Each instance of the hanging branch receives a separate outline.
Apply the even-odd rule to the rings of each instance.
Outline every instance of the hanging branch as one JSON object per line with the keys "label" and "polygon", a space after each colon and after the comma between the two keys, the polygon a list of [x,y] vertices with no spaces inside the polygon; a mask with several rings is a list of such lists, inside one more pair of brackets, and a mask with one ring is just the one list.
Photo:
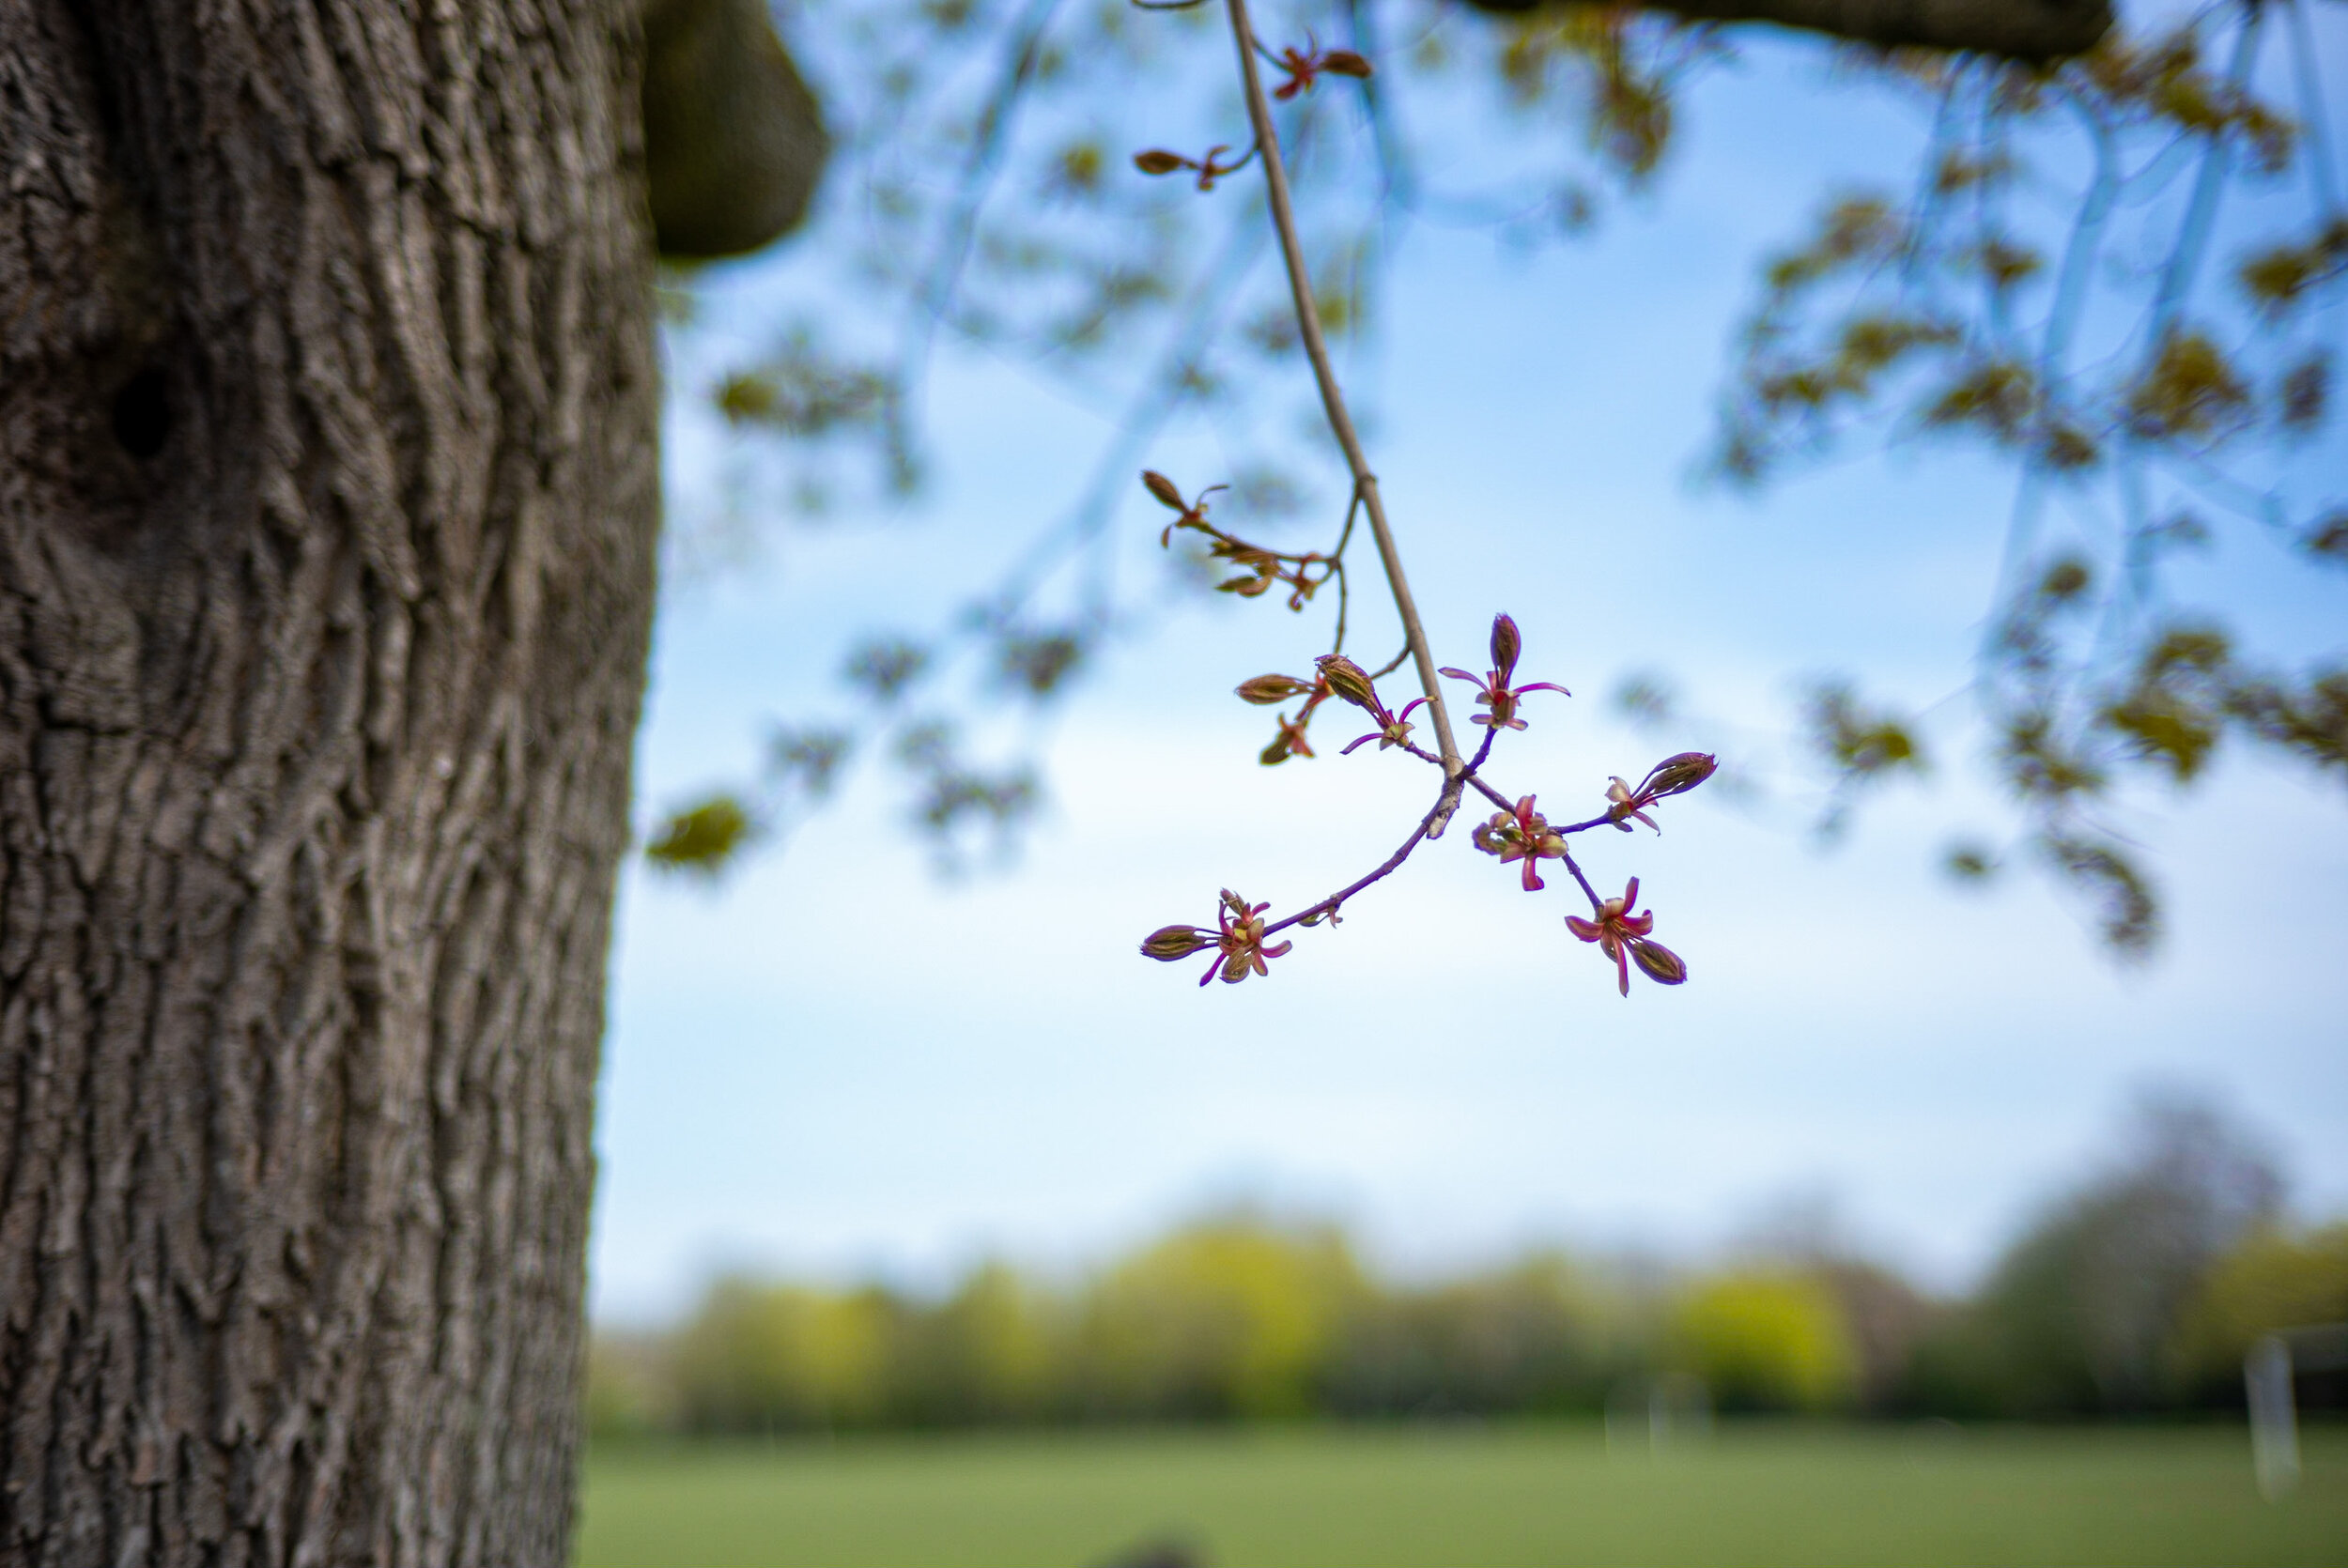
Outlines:
{"label": "hanging branch", "polygon": [[[1348,754],[1372,742],[1437,768],[1444,779],[1436,798],[1401,844],[1380,865],[1329,896],[1279,919],[1266,919],[1269,907],[1223,889],[1213,928],[1179,924],[1159,928],[1140,945],[1143,955],[1165,962],[1213,952],[1200,985],[1269,974],[1268,961],[1289,953],[1293,942],[1269,940],[1290,927],[1339,923],[1345,902],[1397,871],[1420,844],[1440,836],[1469,787],[1498,807],[1472,835],[1476,848],[1518,868],[1522,891],[1542,891],[1541,860],[1559,860],[1588,901],[1592,918],[1565,917],[1572,935],[1598,947],[1617,967],[1620,991],[1627,996],[1631,965],[1666,986],[1686,980],[1685,961],[1651,938],[1656,916],[1639,912],[1637,877],[1615,898],[1600,897],[1568,848],[1568,838],[1606,825],[1629,832],[1633,821],[1656,827],[1646,808],[1702,784],[1717,768],[1712,755],[1688,751],[1661,762],[1635,787],[1615,776],[1605,791],[1608,808],[1584,822],[1550,824],[1529,793],[1513,799],[1480,776],[1501,730],[1527,728],[1518,710],[1535,690],[1571,695],[1553,682],[1515,682],[1522,638],[1510,616],[1495,616],[1490,638],[1491,668],[1481,676],[1436,664],[1371,470],[1332,363],[1298,230],[1271,103],[1306,93],[1321,75],[1369,78],[1372,64],[1354,52],[1290,47],[1276,54],[1254,35],[1244,0],[1226,0],[1253,137],[1247,157],[1225,164],[1218,146],[1197,160],[1160,148],[1143,151],[1133,161],[1145,176],[1194,171],[1201,192],[1259,156],[1271,216],[1289,278],[1299,336],[1311,366],[1327,423],[1353,478],[1343,528],[1331,552],[1279,552],[1237,537],[1208,518],[1215,485],[1189,499],[1172,479],[1151,470],[1141,476],[1150,495],[1176,515],[1161,535],[1163,545],[1178,530],[1197,531],[1210,539],[1209,556],[1240,568],[1218,587],[1244,598],[1261,597],[1277,583],[1289,586],[1288,607],[1302,611],[1318,588],[1334,578],[1339,587],[1338,619],[1331,653],[1319,656],[1313,677],[1263,674],[1236,688],[1242,699],[1266,707],[1304,699],[1294,716],[1284,715],[1260,760],[1269,766],[1313,754],[1306,729],[1317,709],[1333,699],[1364,711],[1376,727],[1343,748]],[[1375,676],[1343,654],[1348,594],[1344,559],[1357,515],[1367,519],[1404,633],[1405,649]],[[1472,760],[1459,753],[1441,684],[1446,678],[1474,684],[1485,734]],[[1408,658],[1422,694],[1397,712],[1388,708],[1375,683]],[[1411,715],[1423,705],[1435,734],[1434,752],[1413,742]],[[1288,80],[1268,96],[1259,72],[1258,55],[1288,73]],[[1144,9],[1182,8],[1199,0],[1135,0]]]}

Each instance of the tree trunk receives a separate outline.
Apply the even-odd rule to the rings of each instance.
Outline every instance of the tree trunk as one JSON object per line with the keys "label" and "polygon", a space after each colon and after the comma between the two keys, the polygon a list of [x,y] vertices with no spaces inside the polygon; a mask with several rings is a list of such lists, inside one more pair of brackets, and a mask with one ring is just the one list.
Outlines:
{"label": "tree trunk", "polygon": [[653,600],[657,404],[632,14],[614,0],[0,0],[0,1560],[11,1563],[562,1563],[572,1518],[592,1128],[608,934]]}

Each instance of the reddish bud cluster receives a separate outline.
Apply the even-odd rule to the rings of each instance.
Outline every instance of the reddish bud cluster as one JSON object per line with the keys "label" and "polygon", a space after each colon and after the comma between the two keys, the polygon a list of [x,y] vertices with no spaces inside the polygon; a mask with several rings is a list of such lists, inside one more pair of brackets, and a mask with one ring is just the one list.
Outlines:
{"label": "reddish bud cluster", "polygon": [[1335,695],[1353,705],[1374,714],[1383,713],[1383,706],[1377,695],[1372,678],[1351,659],[1337,653],[1318,656],[1316,665],[1321,679]]}
{"label": "reddish bud cluster", "polygon": [[1676,953],[1650,939],[1655,921],[1653,913],[1634,914],[1639,884],[1635,876],[1630,879],[1623,895],[1599,903],[1594,921],[1568,915],[1565,921],[1577,939],[1597,944],[1604,954],[1617,963],[1620,993],[1629,996],[1629,966],[1634,961],[1641,970],[1659,984],[1678,985],[1687,979],[1687,965]]}
{"label": "reddish bud cluster", "polygon": [[1660,834],[1660,828],[1643,808],[1661,799],[1694,789],[1711,776],[1719,765],[1714,755],[1685,751],[1661,762],[1634,788],[1618,776],[1612,776],[1605,793],[1611,804],[1608,818],[1621,831],[1630,832],[1630,819],[1636,819]]}
{"label": "reddish bud cluster", "polygon": [[1372,65],[1361,54],[1348,50],[1320,51],[1308,37],[1307,49],[1301,51],[1291,45],[1272,60],[1274,66],[1286,72],[1289,79],[1273,90],[1272,97],[1284,102],[1310,90],[1316,79],[1323,73],[1365,80],[1372,75]]}
{"label": "reddish bud cluster", "polygon": [[1476,703],[1491,710],[1470,719],[1475,725],[1521,730],[1526,729],[1526,721],[1514,715],[1523,695],[1540,689],[1571,696],[1564,686],[1544,681],[1513,687],[1509,684],[1522,646],[1521,634],[1512,619],[1504,613],[1496,617],[1491,630],[1490,647],[1493,667],[1482,680],[1459,668],[1445,667],[1439,672],[1447,677],[1464,681],[1477,687]]}
{"label": "reddish bud cluster", "polygon": [[1268,976],[1268,959],[1283,956],[1293,946],[1291,941],[1265,946],[1263,915],[1269,903],[1251,904],[1229,889],[1222,889],[1217,928],[1212,930],[1186,925],[1169,925],[1151,933],[1141,945],[1142,955],[1162,961],[1176,961],[1213,945],[1216,956],[1199,981],[1201,988],[1219,976],[1227,984],[1237,984],[1251,973]]}
{"label": "reddish bud cluster", "polygon": [[1162,148],[1148,149],[1134,156],[1135,166],[1145,175],[1155,177],[1186,170],[1196,172],[1197,190],[1210,192],[1218,180],[1245,167],[1255,155],[1254,147],[1235,161],[1227,163],[1219,161],[1221,155],[1228,150],[1228,145],[1218,145],[1210,148],[1202,160],[1195,159]]}
{"label": "reddish bud cluster", "polygon": [[[1718,770],[1715,756],[1691,750],[1657,763],[1635,787],[1616,776],[1607,786],[1608,811],[1571,825],[1552,825],[1537,809],[1534,794],[1520,797],[1511,808],[1479,773],[1500,730],[1526,728],[1514,710],[1525,692],[1565,689],[1548,683],[1513,684],[1523,641],[1514,619],[1501,613],[1492,622],[1490,638],[1491,668],[1477,684],[1491,734],[1452,787],[1471,786],[1505,807],[1473,830],[1475,847],[1520,869],[1521,884],[1527,893],[1545,890],[1539,862],[1560,859],[1591,902],[1593,918],[1566,917],[1575,937],[1596,945],[1616,963],[1620,989],[1627,997],[1631,964],[1661,985],[1680,985],[1688,976],[1683,960],[1652,939],[1654,915],[1637,911],[1638,880],[1632,877],[1621,898],[1600,899],[1572,858],[1568,836],[1609,824],[1628,831],[1631,820],[1656,826],[1645,807],[1700,786]],[[1242,699],[1265,706],[1305,698],[1295,715],[1280,715],[1278,732],[1260,759],[1268,764],[1312,754],[1305,729],[1318,706],[1334,697],[1370,715],[1380,727],[1345,746],[1347,754],[1375,739],[1383,750],[1398,745],[1430,764],[1444,760],[1411,745],[1409,717],[1427,699],[1414,699],[1398,714],[1388,710],[1370,673],[1340,653],[1320,655],[1313,679],[1276,673],[1256,676],[1235,688]],[[1288,952],[1290,944],[1264,946],[1263,904],[1248,905],[1227,890],[1217,930],[1171,925],[1151,935],[1142,945],[1147,956],[1171,961],[1213,945],[1216,959],[1201,985],[1219,975],[1228,983],[1266,971],[1265,960]],[[1281,924],[1334,923],[1339,903],[1398,866],[1413,847],[1408,844],[1383,867],[1338,894]],[[1172,527],[1193,526],[1215,531],[1203,522],[1204,500],[1186,503],[1171,482],[1150,472],[1144,482],[1163,503],[1184,514]],[[1445,669],[1443,674],[1474,680],[1460,670]]]}
{"label": "reddish bud cluster", "polygon": [[1546,885],[1537,871],[1538,859],[1562,857],[1567,853],[1563,838],[1552,830],[1546,819],[1534,809],[1536,796],[1526,795],[1519,800],[1512,811],[1495,812],[1488,822],[1476,827],[1471,837],[1476,848],[1498,856],[1502,864],[1522,861],[1522,888],[1528,892],[1539,891]]}
{"label": "reddish bud cluster", "polygon": [[1236,538],[1208,521],[1208,496],[1226,486],[1213,485],[1188,501],[1170,479],[1153,470],[1145,470],[1141,480],[1153,498],[1179,515],[1162,530],[1161,547],[1170,545],[1172,531],[1185,529],[1210,536],[1209,557],[1230,561],[1244,570],[1217,584],[1217,590],[1248,598],[1259,597],[1278,583],[1291,588],[1287,607],[1299,611],[1337,570],[1336,562],[1317,552],[1289,553],[1273,551]]}
{"label": "reddish bud cluster", "polygon": [[1266,766],[1277,765],[1294,755],[1313,759],[1317,754],[1308,743],[1306,732],[1312,713],[1324,694],[1318,694],[1293,717],[1284,715],[1277,716],[1277,730],[1274,739],[1259,755],[1259,761]]}
{"label": "reddish bud cluster", "polygon": [[1244,700],[1255,705],[1276,705],[1295,697],[1307,695],[1313,691],[1313,684],[1290,676],[1276,674],[1268,674],[1250,679],[1235,688],[1235,693]]}
{"label": "reddish bud cluster", "polygon": [[1412,725],[1407,721],[1410,714],[1424,704],[1425,699],[1413,699],[1398,714],[1389,711],[1376,691],[1373,678],[1349,658],[1334,653],[1320,656],[1316,662],[1322,681],[1332,693],[1372,715],[1380,728],[1347,744],[1339,755],[1347,755],[1373,739],[1379,741],[1381,750],[1397,746],[1408,746]]}

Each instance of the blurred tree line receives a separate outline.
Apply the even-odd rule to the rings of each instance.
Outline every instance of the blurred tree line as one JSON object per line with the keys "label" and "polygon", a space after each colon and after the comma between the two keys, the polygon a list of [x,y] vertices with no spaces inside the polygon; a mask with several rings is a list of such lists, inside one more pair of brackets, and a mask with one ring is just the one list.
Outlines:
{"label": "blurred tree line", "polygon": [[[2040,1208],[1968,1299],[1939,1299],[1823,1237],[1769,1242],[1722,1266],[1685,1271],[1538,1251],[1485,1272],[1418,1285],[1374,1278],[1339,1228],[1236,1213],[1190,1223],[1083,1281],[1056,1286],[995,1261],[977,1268],[944,1299],[920,1299],[876,1284],[848,1290],[733,1276],[716,1281],[687,1321],[664,1333],[598,1335],[591,1358],[589,1420],[598,1437],[1099,1422],[1424,1418],[1588,1413],[1665,1379],[1697,1378],[1718,1409],[1984,1418],[2140,1416],[2239,1407],[2243,1353],[2263,1330],[2348,1317],[2348,1222],[2295,1229],[2282,1217],[2280,1179],[2253,1145],[2205,1106],[2155,1099],[2139,1107],[2126,1146],[2104,1170]],[[2335,1403],[2339,1391],[2309,1387],[2312,1403]]]}

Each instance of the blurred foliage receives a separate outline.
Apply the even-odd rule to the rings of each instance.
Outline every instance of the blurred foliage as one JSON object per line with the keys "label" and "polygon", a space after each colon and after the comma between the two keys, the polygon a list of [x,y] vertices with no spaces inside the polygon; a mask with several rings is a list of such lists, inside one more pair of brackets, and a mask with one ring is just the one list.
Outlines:
{"label": "blurred foliage", "polygon": [[1351,1304],[1366,1291],[1360,1270],[1343,1237],[1325,1229],[1285,1232],[1239,1219],[1181,1231],[1112,1269],[1089,1291],[1076,1323],[1076,1397],[1088,1411],[1189,1416],[1300,1416],[1313,1409]]}
{"label": "blurred foliage", "polygon": [[716,1283],[695,1318],[674,1345],[672,1364],[679,1418],[691,1430],[718,1432],[872,1424],[888,1411],[888,1382],[902,1304],[877,1288],[838,1294],[790,1284],[768,1285],[732,1277]]}
{"label": "blurred foliage", "polygon": [[1846,1404],[1857,1390],[1858,1357],[1837,1298],[1828,1283],[1813,1275],[1773,1272],[1735,1272],[1705,1280],[1688,1294],[1674,1314],[1672,1336],[1675,1357],[1705,1381],[1716,1405],[1724,1410],[1767,1409],[1827,1410]]}
{"label": "blurred foliage", "polygon": [[[1985,635],[1956,721],[1984,720],[2012,809],[2010,842],[1966,844],[1952,871],[2035,865],[2075,892],[2114,955],[2146,956],[2163,933],[2159,882],[2124,823],[2141,792],[2202,784],[2232,737],[2348,781],[2348,672],[2334,651],[2292,672],[2235,647],[2249,607],[2173,604],[2170,563],[2248,534],[2321,571],[2348,559],[2332,381],[2348,232],[2319,77],[2321,12],[2299,5],[2222,0],[2171,17],[2125,19],[2088,55],[2028,66],[1984,55],[1839,47],[1840,75],[1915,102],[1932,127],[1908,188],[1829,192],[1808,229],[1766,261],[1722,395],[1713,467],[1733,482],[1761,484],[1850,439],[1972,443],[2019,476]],[[914,827],[952,865],[973,834],[1010,843],[1041,803],[1042,774],[1023,754],[980,761],[902,740],[958,730],[1027,753],[1043,730],[965,722],[992,706],[1050,704],[1081,684],[1114,631],[1152,611],[1165,584],[1120,585],[1113,524],[1152,441],[1177,418],[1203,416],[1227,444],[1233,506],[1265,528],[1327,499],[1276,407],[1309,394],[1254,189],[1135,177],[1136,147],[1237,146],[1227,44],[1213,7],[1145,14],[1122,0],[863,0],[793,15],[793,48],[821,84],[840,145],[800,276],[758,335],[678,318],[716,348],[699,392],[726,432],[737,503],[800,513],[898,507],[923,484],[922,390],[940,344],[977,346],[1109,416],[1089,466],[1058,461],[1037,530],[919,638],[865,646],[842,672],[856,714],[819,728],[871,740],[830,760],[896,769]],[[1409,0],[1323,0],[1259,23],[1285,40],[1299,26],[1374,61],[1375,75],[1301,93],[1280,112],[1322,312],[1334,336],[1373,330],[1396,236],[1419,220],[1480,229],[1517,249],[1584,237],[1605,207],[1663,177],[1687,96],[1741,32],[1620,5],[1526,4],[1505,17]],[[1799,722],[1831,783],[1819,826],[1831,836],[1875,786],[1924,773],[1925,721],[1837,682],[1815,687]],[[785,824],[824,794],[783,778],[730,792],[760,823]],[[764,834],[739,833],[660,862],[710,872]]]}
{"label": "blurred foliage", "polygon": [[[1970,687],[2019,822],[2012,856],[1975,845],[1949,865],[1962,878],[2011,858],[2036,862],[2080,895],[2116,956],[2144,956],[2161,936],[2160,892],[2137,846],[2112,822],[2130,792],[2201,783],[2228,734],[2257,742],[2336,779],[2348,776],[2348,676],[2336,653],[2300,677],[2275,674],[2244,658],[2217,613],[2173,603],[2171,561],[2237,536],[2314,563],[2338,550],[2339,429],[2327,426],[2338,281],[2348,268],[2348,222],[2327,143],[2312,23],[2304,8],[2230,0],[2130,33],[2118,27],[2091,54],[2047,69],[1901,52],[1856,66],[1917,97],[1934,116],[1928,154],[1909,192],[1847,191],[1826,202],[1805,236],[1767,263],[1722,410],[1714,465],[1730,481],[1756,484],[1862,434],[1885,440],[1956,439],[1985,447],[2018,471],[1996,605]],[[1825,825],[1839,827],[1856,793],[1920,752],[1915,723],[1829,686],[1811,704],[1811,749],[1835,781]],[[2225,266],[2222,252],[2254,223],[2267,232]]]}
{"label": "blurred foliage", "polygon": [[2202,1289],[2278,1219],[2281,1182],[2261,1149],[2202,1105],[2155,1097],[2139,1105],[2128,1148],[2113,1167],[2049,1205],[2008,1249],[1978,1296],[1921,1348],[1914,1397],[1926,1407],[2038,1416],[2142,1412],[2173,1406],[2187,1392],[2174,1376],[2175,1348]]}
{"label": "blurred foliage", "polygon": [[644,852],[654,865],[665,870],[687,871],[705,876],[716,873],[756,832],[749,807],[731,793],[718,793],[669,816]]}
{"label": "blurred foliage", "polygon": [[2252,1231],[2209,1270],[2170,1346],[2173,1373],[2193,1395],[2230,1402],[2239,1394],[2242,1360],[2255,1340],[2272,1330],[2348,1321],[2348,1222],[2297,1234],[2270,1223]]}
{"label": "blurred foliage", "polygon": [[1634,1319],[1619,1289],[1560,1253],[1537,1253],[1488,1273],[1417,1289],[1375,1291],[1359,1299],[1329,1373],[1323,1408],[1349,1417],[1408,1417],[1589,1410],[1602,1406],[1610,1384],[1646,1363]]}
{"label": "blurred foliage", "polygon": [[[900,776],[911,827],[952,865],[974,832],[1008,843],[1041,805],[1041,775],[1026,757],[947,757],[936,736],[979,734],[1001,749],[1035,746],[987,709],[1055,702],[1079,684],[1112,632],[1152,611],[1166,584],[1119,585],[1109,529],[1149,440],[1181,416],[1205,414],[1227,437],[1231,511],[1249,526],[1277,527],[1318,499],[1275,399],[1303,409],[1310,398],[1283,279],[1260,262],[1270,236],[1254,190],[1201,199],[1190,181],[1135,178],[1133,152],[1159,137],[1195,147],[1233,141],[1228,37],[1210,9],[1147,14],[1123,0],[860,0],[855,7],[804,8],[786,18],[794,54],[821,88],[836,148],[792,287],[754,331],[683,308],[696,277],[678,272],[672,332],[711,351],[695,393],[722,431],[732,506],[788,516],[899,509],[924,488],[923,391],[941,344],[977,346],[1111,417],[1112,430],[1087,475],[1058,453],[1038,504],[1059,512],[919,638],[878,638],[851,652],[841,676],[855,716],[817,726],[844,739],[832,761],[842,776],[868,761]],[[1290,173],[1316,260],[1315,293],[1330,336],[1355,335],[1374,320],[1398,211],[1482,227],[1518,250],[1576,238],[1593,223],[1604,194],[1644,185],[1668,152],[1676,92],[1722,51],[1711,29],[1627,8],[1564,6],[1501,22],[1467,11],[1348,4],[1313,15],[1261,20],[1290,42],[1296,27],[1380,55],[1376,83],[1336,82],[1283,104]],[[772,832],[691,839],[691,858],[656,857],[660,866],[708,873],[806,815],[824,793],[772,776],[724,792]],[[1466,113],[1401,119],[1402,95]],[[1413,35],[1397,48],[1379,42],[1387,23]],[[1421,161],[1465,173],[1429,178]]]}
{"label": "blurred foliage", "polygon": [[2242,1354],[2270,1330],[2348,1318],[2348,1222],[2295,1232],[2280,1220],[2278,1178],[2253,1142],[2205,1106],[2171,1097],[2140,1103],[2119,1155],[2026,1224],[1969,1300],[1933,1299],[1889,1268],[1825,1240],[1770,1242],[1714,1268],[1659,1271],[1653,1264],[1541,1251],[1459,1278],[1405,1284],[1373,1277],[1339,1229],[1231,1213],[1184,1226],[1086,1278],[1047,1282],[992,1260],[935,1300],[883,1288],[718,1279],[688,1320],[667,1333],[598,1335],[590,1357],[589,1422],[597,1436],[1120,1422],[1424,1418],[1597,1411],[1624,1402],[1644,1410],[1650,1388],[1699,1388],[1722,1410],[2031,1418],[2129,1415],[2240,1406]]}

